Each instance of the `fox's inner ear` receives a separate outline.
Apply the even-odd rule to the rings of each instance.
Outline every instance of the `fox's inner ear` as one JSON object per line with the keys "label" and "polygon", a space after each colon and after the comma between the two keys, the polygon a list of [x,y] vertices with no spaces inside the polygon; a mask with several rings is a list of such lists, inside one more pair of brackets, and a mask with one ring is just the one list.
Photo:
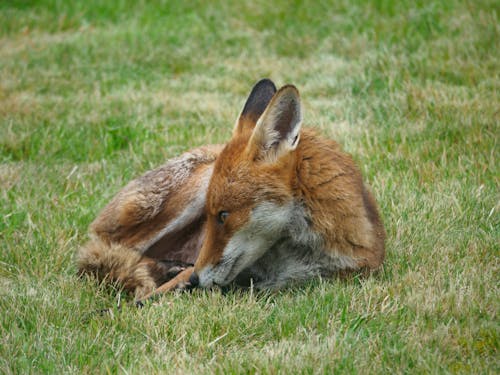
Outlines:
{"label": "fox's inner ear", "polygon": [[248,129],[252,130],[269,103],[276,92],[276,88],[273,82],[268,79],[262,79],[254,86],[237,121],[233,134],[238,134]]}
{"label": "fox's inner ear", "polygon": [[269,162],[273,162],[296,148],[298,144],[302,119],[300,98],[298,90],[293,85],[286,85],[277,92],[272,99],[257,123],[248,144],[248,151],[251,158]]}

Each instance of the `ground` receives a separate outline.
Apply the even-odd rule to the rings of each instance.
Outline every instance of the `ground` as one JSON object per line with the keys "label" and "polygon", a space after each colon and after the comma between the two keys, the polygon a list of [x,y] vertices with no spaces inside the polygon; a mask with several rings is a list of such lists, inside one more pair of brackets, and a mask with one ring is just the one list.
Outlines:
{"label": "ground", "polygon": [[[232,2],[216,1],[1,1],[0,6],[0,373],[341,373],[499,373],[499,361],[499,153],[500,27],[497,1],[272,1]],[[76,278],[74,251],[86,240],[88,225],[111,197],[129,180],[194,146],[226,141],[252,84],[266,76],[280,85],[293,82],[301,92],[305,124],[338,141],[355,157],[379,202],[388,234],[386,263],[379,274],[365,279],[318,280],[274,293],[199,291],[169,295],[139,310],[128,305],[130,298],[119,290]],[[112,312],[101,317],[96,310],[110,307]]]}

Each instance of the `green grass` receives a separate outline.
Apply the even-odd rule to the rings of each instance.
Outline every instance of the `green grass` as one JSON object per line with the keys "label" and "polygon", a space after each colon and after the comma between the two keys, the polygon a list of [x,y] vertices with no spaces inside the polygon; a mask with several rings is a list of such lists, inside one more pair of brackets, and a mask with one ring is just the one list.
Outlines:
{"label": "green grass", "polygon": [[[499,373],[500,176],[499,163],[500,44],[499,5],[497,1],[278,1],[229,2],[217,1],[6,1],[0,2],[0,373]],[[117,305],[118,298],[128,299],[120,291],[77,278],[73,254],[86,239],[87,227],[102,207],[127,181],[182,151],[202,144],[223,142],[230,137],[232,125],[253,83],[265,76],[279,84],[294,83],[302,93],[306,123],[342,143],[359,163],[380,204],[388,234],[386,263],[380,275],[360,280],[318,280],[276,293],[208,292],[169,295],[141,310],[124,306],[106,317],[93,313],[98,309]]]}

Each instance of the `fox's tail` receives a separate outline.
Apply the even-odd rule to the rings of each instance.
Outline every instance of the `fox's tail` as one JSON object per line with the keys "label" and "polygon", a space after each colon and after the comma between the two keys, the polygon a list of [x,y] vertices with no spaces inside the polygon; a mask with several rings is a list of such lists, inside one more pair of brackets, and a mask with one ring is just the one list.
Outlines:
{"label": "fox's tail", "polygon": [[77,254],[77,264],[79,275],[89,274],[94,276],[100,281],[114,282],[120,284],[126,291],[135,292],[136,299],[150,292],[167,280],[173,277],[178,272],[183,269],[179,267],[170,267],[165,263],[148,257],[135,250],[120,244],[108,244],[99,239],[91,239],[89,242],[80,248]]}

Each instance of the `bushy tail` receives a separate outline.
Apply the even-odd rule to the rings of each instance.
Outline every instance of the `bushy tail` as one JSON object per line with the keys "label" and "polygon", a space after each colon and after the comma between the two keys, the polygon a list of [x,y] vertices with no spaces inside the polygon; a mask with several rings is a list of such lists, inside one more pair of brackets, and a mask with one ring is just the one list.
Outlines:
{"label": "bushy tail", "polygon": [[89,274],[95,276],[99,281],[116,282],[120,284],[125,290],[135,293],[135,297],[139,298],[152,291],[158,286],[175,275],[172,276],[172,269],[165,264],[154,259],[144,256],[135,250],[120,244],[108,244],[97,238],[91,240],[79,249],[77,256],[77,264],[80,275]]}

